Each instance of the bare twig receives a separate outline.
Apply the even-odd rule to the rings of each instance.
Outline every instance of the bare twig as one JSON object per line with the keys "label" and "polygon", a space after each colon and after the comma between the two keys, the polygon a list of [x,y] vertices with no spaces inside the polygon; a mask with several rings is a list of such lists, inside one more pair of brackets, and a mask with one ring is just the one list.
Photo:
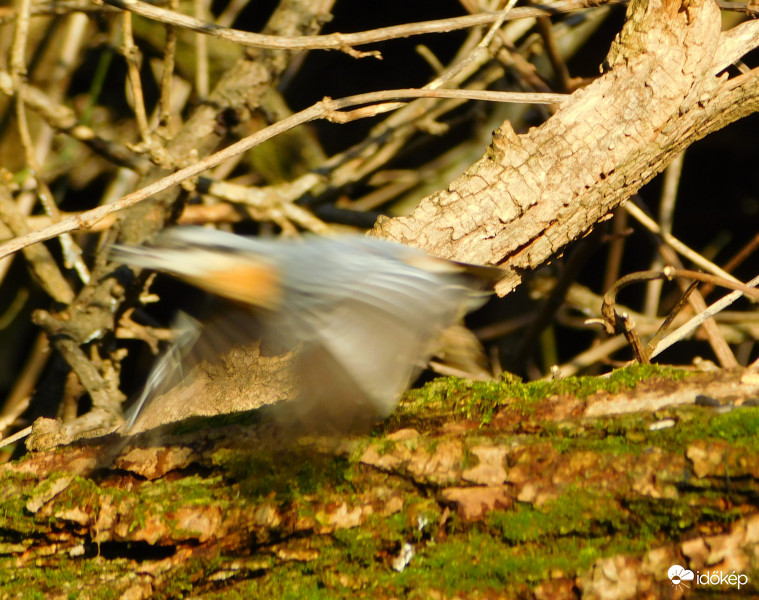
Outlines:
{"label": "bare twig", "polygon": [[676,304],[671,310],[657,331],[646,346],[647,357],[651,356],[652,351],[686,305],[691,295],[696,289],[699,282],[695,279],[688,287],[682,295]]}
{"label": "bare twig", "polygon": [[[68,283],[59,270],[55,261],[46,247],[39,245],[32,247],[26,247],[24,254],[38,280],[50,297],[59,302],[67,303],[74,299],[74,294]],[[24,215],[18,209],[8,189],[5,185],[0,184],[0,218],[15,235],[23,237],[35,233],[30,232]]]}
{"label": "bare twig", "polygon": [[77,375],[80,381],[91,397],[93,408],[101,413],[105,420],[104,425],[114,422],[120,418],[120,407],[124,397],[118,389],[113,387],[113,383],[106,380],[75,341],[66,335],[61,335],[60,329],[61,323],[46,311],[39,310],[34,313],[34,321],[46,331],[50,337],[52,343]]}
{"label": "bare twig", "polygon": [[[177,35],[175,27],[166,24],[166,41],[163,55],[161,81],[161,90],[158,107],[159,127],[162,130],[166,130],[169,125],[171,114],[171,96],[173,87],[172,82],[174,71],[176,52]],[[170,7],[174,11],[178,4],[178,0],[171,0]]]}
{"label": "bare twig", "polygon": [[134,43],[132,31],[132,25],[131,14],[127,12],[123,16],[123,52],[127,65],[127,74],[133,101],[133,108],[138,130],[144,144],[150,144],[151,139],[144,99],[140,74],[141,54],[139,49]]}
{"label": "bare twig", "polygon": [[[659,212],[659,224],[661,232],[668,235],[672,234],[673,217],[678,188],[684,160],[685,152],[683,152],[668,166],[664,173],[664,181],[661,194]],[[650,316],[656,316],[663,282],[659,280],[651,280],[647,286],[644,304],[644,313]],[[661,259],[657,257],[651,266],[652,271],[664,267]]]}
{"label": "bare twig", "polygon": [[[330,227],[307,210],[292,203],[303,194],[302,187],[293,186],[288,183],[278,186],[272,186],[268,188],[251,188],[224,182],[210,182],[206,180],[199,188],[203,192],[227,201],[244,205],[257,212],[259,216],[273,220],[286,219],[309,231],[316,233],[324,234],[330,232]],[[302,178],[297,181],[303,186],[310,187],[310,183]],[[318,179],[318,175],[312,174],[313,179]]]}
{"label": "bare twig", "polygon": [[[642,362],[646,362],[657,353],[661,352],[662,341],[650,356],[644,351],[630,320],[625,314],[619,314],[614,307],[616,296],[621,289],[632,283],[658,279],[690,278],[700,281],[707,281],[719,285],[737,290],[738,295],[743,294],[759,300],[759,290],[753,289],[752,284],[746,285],[739,282],[735,283],[710,274],[681,269],[667,268],[660,271],[648,271],[629,274],[618,281],[604,296],[601,312],[604,318],[606,331],[610,335],[621,330],[626,335],[631,343],[638,359]],[[702,323],[714,313],[703,316]]]}
{"label": "bare twig", "polygon": [[[26,73],[25,54],[28,31],[28,24],[30,12],[30,0],[22,0],[20,7],[13,43],[11,57],[11,75],[16,92],[16,116],[19,134],[28,166],[34,171],[38,196],[47,214],[55,220],[59,214],[52,194],[46,183],[40,177],[41,167],[37,158],[28,123],[24,99],[25,87],[23,83]],[[83,282],[89,281],[89,272],[81,257],[81,250],[69,235],[61,235],[60,240],[66,265],[75,268]],[[11,210],[7,202],[4,208]]]}
{"label": "bare twig", "polygon": [[[728,272],[731,272],[741,264],[759,248],[759,233],[757,233],[747,244],[725,263],[724,270]],[[714,286],[707,284],[702,290],[702,295],[707,296],[712,291]]]}
{"label": "bare twig", "polygon": [[549,374],[543,379],[564,378],[572,376],[576,374],[580,371],[607,359],[617,351],[625,347],[628,343],[627,339],[622,335],[617,335],[593,346],[587,350],[577,355],[567,362],[558,366]]}
{"label": "bare twig", "polygon": [[[417,35],[449,32],[484,25],[488,25],[503,19],[502,12],[488,13],[386,27],[370,31],[346,34],[338,33],[316,36],[301,36],[288,38],[253,33],[221,27],[213,23],[209,23],[138,0],[103,0],[108,4],[160,22],[191,30],[249,47],[268,48],[293,51],[308,50],[339,50],[349,52],[352,47]],[[511,10],[505,20],[510,20],[570,12],[587,7],[588,3],[583,0],[571,0],[566,2],[557,3],[548,8],[525,7]],[[356,56],[369,55],[376,55],[376,53],[357,53]]]}
{"label": "bare twig", "polygon": [[[661,340],[651,352],[652,358],[659,354],[672,345],[690,334],[698,327],[719,312],[734,302],[743,295],[743,291],[733,291],[708,307],[708,309],[695,316],[685,324]],[[759,285],[759,275],[746,284],[751,287],[755,287]]]}
{"label": "bare twig", "polygon": [[609,289],[619,277],[628,229],[628,224],[627,213],[624,211],[616,211],[612,219],[609,247],[604,275],[603,288],[605,290]]}
{"label": "bare twig", "polygon": [[629,202],[624,205],[625,210],[634,218],[651,232],[662,237],[665,242],[681,255],[689,260],[699,267],[709,272],[722,277],[735,283],[740,283],[737,279],[684,244],[672,235],[662,231],[660,227],[637,206],[633,202]]}
{"label": "bare twig", "polygon": [[229,27],[241,12],[248,4],[250,0],[233,0],[227,4],[221,14],[216,20],[216,24],[225,27]]}
{"label": "bare twig", "polygon": [[498,19],[493,23],[484,37],[477,45],[464,59],[456,63],[449,69],[440,75],[425,87],[427,89],[437,89],[444,86],[447,82],[455,78],[458,74],[467,70],[471,64],[480,64],[482,61],[482,57],[489,55],[489,47],[496,34],[513,9],[517,0],[508,0],[502,10],[498,13]]}
{"label": "bare twig", "polygon": [[569,72],[566,63],[561,55],[558,44],[554,35],[550,18],[546,16],[541,16],[537,18],[537,25],[544,42],[545,48],[555,74],[559,81],[563,91],[568,93],[572,91],[572,85]]}
{"label": "bare twig", "polygon": [[42,370],[50,356],[48,339],[45,333],[39,333],[33,345],[28,357],[7,398],[0,414],[0,439],[5,430],[14,424],[17,418],[25,411],[29,404],[29,399],[37,383]]}
{"label": "bare twig", "polygon": [[[117,201],[65,219],[41,230],[28,233],[0,246],[0,258],[33,244],[70,232],[89,229],[102,219],[134,205],[149,197],[195,176],[283,132],[310,121],[321,118],[338,121],[341,109],[371,102],[380,102],[397,98],[422,97],[461,98],[470,96],[467,90],[441,90],[390,90],[352,96],[337,100],[327,98],[314,105],[237,142],[195,163],[123,197]],[[560,94],[525,94],[502,92],[473,92],[474,98],[495,101],[536,101],[555,102],[567,97]]]}
{"label": "bare twig", "polygon": [[0,439],[0,448],[8,446],[17,442],[29,436],[32,432],[32,425],[25,428],[6,438]]}
{"label": "bare twig", "polygon": [[[149,166],[149,162],[135,154],[125,146],[105,139],[100,136],[91,128],[81,123],[74,111],[65,105],[56,103],[41,90],[34,86],[22,82],[23,96],[24,102],[41,116],[52,128],[68,135],[86,145],[93,151],[116,165],[124,166],[139,173],[145,172]],[[4,71],[0,71],[0,93],[10,96],[14,94],[14,86],[10,74]]]}
{"label": "bare twig", "polygon": [[[209,93],[209,65],[207,37],[201,33],[197,33],[195,37],[196,69],[195,88],[198,95],[202,98],[206,98]],[[194,0],[193,5],[195,16],[199,21],[205,22],[208,15],[210,2],[207,0]]]}
{"label": "bare twig", "polygon": [[[85,0],[56,0],[52,2],[38,2],[32,7],[31,16],[67,15],[73,12],[90,13],[112,13],[120,9],[113,6],[105,6]],[[559,2],[544,3],[539,7],[519,7],[517,16],[512,15],[512,19],[555,15],[603,5],[626,5],[628,0],[612,0],[605,2],[590,0],[582,2],[574,0],[567,2]],[[721,10],[741,13],[753,18],[759,17],[759,7],[750,3],[719,0],[717,3]],[[243,0],[228,4],[221,18],[216,20],[219,25],[228,26],[247,3]],[[18,17],[14,7],[0,7],[0,25],[12,22]],[[474,26],[489,23],[478,23]],[[447,29],[441,32],[451,31]]]}
{"label": "bare twig", "polygon": [[[732,368],[739,365],[729,345],[722,335],[714,319],[708,318],[703,323],[703,329],[714,352],[720,364],[726,368]],[[690,249],[670,235],[661,237],[668,243],[659,245],[658,250],[667,264],[680,268],[682,264],[676,250],[681,253],[686,253],[695,263],[711,266],[710,272],[716,270],[720,275],[725,272],[720,269]],[[689,301],[695,313],[703,313],[707,308],[706,303],[701,293],[696,290],[689,296]],[[643,224],[650,228],[652,221],[639,211],[649,222]],[[685,291],[684,282],[678,280],[678,285]],[[728,275],[727,280],[738,282]],[[654,224],[654,228],[659,227]]]}

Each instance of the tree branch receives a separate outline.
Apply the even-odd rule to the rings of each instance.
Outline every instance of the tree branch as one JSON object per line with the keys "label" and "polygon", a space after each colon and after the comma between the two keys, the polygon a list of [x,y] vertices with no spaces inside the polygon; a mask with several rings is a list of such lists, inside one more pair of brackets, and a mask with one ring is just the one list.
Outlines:
{"label": "tree branch", "polygon": [[445,189],[431,194],[407,217],[380,220],[372,234],[423,248],[442,256],[475,263],[501,265],[509,274],[496,288],[504,296],[521,282],[521,273],[545,263],[571,241],[582,236],[664,168],[689,144],[756,110],[759,102],[759,70],[731,79],[715,74],[725,66],[723,61],[737,58],[740,52],[722,50],[738,38],[744,39],[743,54],[757,45],[754,24],[740,26],[741,31],[720,34],[720,14],[713,0],[699,0],[687,4],[674,0],[644,0],[631,3],[626,24],[614,42],[608,58],[609,70],[592,84],[572,95],[549,121],[518,136],[506,121],[496,133],[487,153]]}

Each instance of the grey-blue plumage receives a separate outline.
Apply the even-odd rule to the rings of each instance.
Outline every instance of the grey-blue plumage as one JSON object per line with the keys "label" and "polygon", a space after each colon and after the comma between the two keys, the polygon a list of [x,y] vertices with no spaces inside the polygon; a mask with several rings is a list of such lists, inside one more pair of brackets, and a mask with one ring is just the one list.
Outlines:
{"label": "grey-blue plumage", "polygon": [[[358,235],[330,237],[309,236],[299,240],[261,240],[198,227],[174,227],[166,230],[145,246],[113,246],[112,259],[130,265],[167,272],[246,308],[231,311],[224,329],[232,333],[252,330],[243,322],[248,314],[257,324],[256,332],[286,348],[296,349],[297,397],[279,409],[280,419],[319,429],[350,430],[368,425],[391,414],[403,392],[430,357],[442,331],[487,299],[486,286],[499,277],[497,268],[471,267],[431,256],[419,250],[402,245]],[[162,384],[177,378],[174,371],[199,337],[221,335],[189,319],[184,325],[184,340],[172,347],[157,364],[129,423],[130,427],[145,402],[151,401]]]}

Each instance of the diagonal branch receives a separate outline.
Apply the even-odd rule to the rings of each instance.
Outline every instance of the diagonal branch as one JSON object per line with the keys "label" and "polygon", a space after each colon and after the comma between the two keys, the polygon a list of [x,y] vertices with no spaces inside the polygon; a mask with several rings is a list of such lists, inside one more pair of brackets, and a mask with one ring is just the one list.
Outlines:
{"label": "diagonal branch", "polygon": [[607,73],[587,87],[575,93],[546,123],[518,136],[507,122],[497,131],[487,154],[447,187],[425,198],[409,217],[380,220],[372,234],[420,247],[442,256],[479,264],[499,264],[509,273],[496,290],[503,296],[519,284],[522,273],[546,262],[570,242],[582,236],[664,168],[689,144],[759,108],[759,69],[732,79],[716,75],[715,66],[739,55],[734,49],[723,53],[723,45],[739,38],[745,40],[744,53],[757,46],[756,28],[743,27],[739,35],[729,32],[720,35],[720,14],[713,0],[682,3],[678,0],[641,0],[630,3],[627,22],[611,48]]}

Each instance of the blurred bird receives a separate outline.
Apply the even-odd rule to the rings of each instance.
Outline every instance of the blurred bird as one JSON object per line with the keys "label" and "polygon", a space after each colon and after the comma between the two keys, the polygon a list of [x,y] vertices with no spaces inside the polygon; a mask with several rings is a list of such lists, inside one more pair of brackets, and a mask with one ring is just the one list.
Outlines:
{"label": "blurred bird", "polygon": [[234,343],[256,336],[272,341],[281,349],[295,351],[295,373],[298,383],[296,398],[283,404],[278,420],[297,423],[312,431],[352,431],[368,427],[392,413],[401,395],[432,356],[443,331],[485,301],[500,273],[498,268],[468,265],[433,257],[415,248],[363,236],[311,237],[290,241],[253,239],[202,227],[175,227],[164,230],[148,244],[140,246],[115,245],[110,253],[113,260],[134,266],[164,272],[232,302],[228,309],[206,326],[185,316],[178,337],[156,364],[141,395],[127,416],[127,431],[134,424],[143,407],[184,375],[182,366],[204,335],[215,348],[219,339],[227,337]]}

